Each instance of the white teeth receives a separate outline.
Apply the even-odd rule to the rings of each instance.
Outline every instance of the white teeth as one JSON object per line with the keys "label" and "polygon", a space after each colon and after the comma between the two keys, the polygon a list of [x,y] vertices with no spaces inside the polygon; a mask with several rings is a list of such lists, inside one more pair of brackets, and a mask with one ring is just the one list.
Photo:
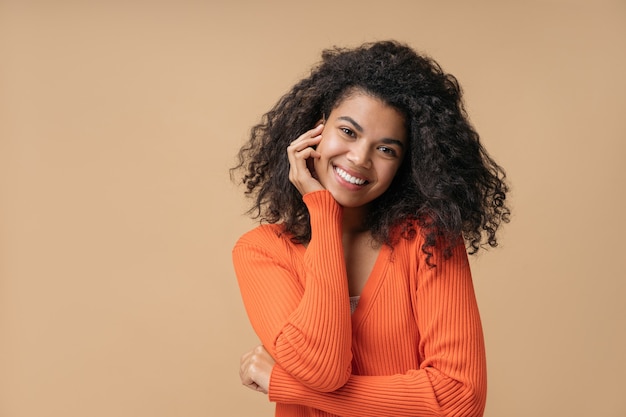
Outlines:
{"label": "white teeth", "polygon": [[349,174],[340,168],[336,167],[335,166],[335,171],[336,171],[338,175],[348,182],[352,184],[359,185],[363,185],[366,181],[366,180],[354,177]]}

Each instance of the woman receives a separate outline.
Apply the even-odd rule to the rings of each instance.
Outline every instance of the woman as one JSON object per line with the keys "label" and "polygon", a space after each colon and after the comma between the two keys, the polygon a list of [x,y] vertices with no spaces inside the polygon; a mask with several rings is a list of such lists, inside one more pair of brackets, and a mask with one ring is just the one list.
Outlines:
{"label": "woman", "polygon": [[321,63],[287,93],[252,131],[250,141],[240,150],[238,170],[243,171],[242,180],[255,203],[250,211],[265,223],[241,237],[233,249],[233,260],[244,303],[261,345],[241,357],[240,377],[244,385],[265,393],[276,403],[276,416],[481,416],[486,398],[486,370],[483,336],[467,257],[486,245],[497,246],[496,231],[508,218],[504,172],[487,154],[467,118],[456,78],[443,72],[436,62],[397,42],[378,42],[351,49],[325,50]]}

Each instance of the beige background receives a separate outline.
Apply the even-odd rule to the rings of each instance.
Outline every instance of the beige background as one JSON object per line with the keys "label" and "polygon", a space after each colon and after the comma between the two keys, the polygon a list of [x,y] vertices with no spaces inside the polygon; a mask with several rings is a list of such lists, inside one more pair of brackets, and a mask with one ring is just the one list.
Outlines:
{"label": "beige background", "polygon": [[245,207],[240,190],[229,182],[228,170],[251,125],[318,59],[320,50],[335,44],[348,46],[371,40],[396,38],[432,55],[465,86],[468,110],[488,149],[507,170],[512,184],[513,222],[503,231],[501,248],[486,253],[472,262],[485,329],[489,363],[488,417],[567,416],[626,416],[626,275],[624,199],[626,140],[626,1],[461,2],[413,1],[280,1],[42,2],[0,1],[0,417],[95,416],[271,416],[272,408],[265,397],[239,386],[238,357],[257,342],[241,305],[229,255],[235,239],[254,224],[242,215]]}

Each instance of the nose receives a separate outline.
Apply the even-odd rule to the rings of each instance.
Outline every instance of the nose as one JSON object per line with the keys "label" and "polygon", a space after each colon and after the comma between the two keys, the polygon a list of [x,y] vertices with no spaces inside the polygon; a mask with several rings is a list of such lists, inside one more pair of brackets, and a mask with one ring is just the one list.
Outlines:
{"label": "nose", "polygon": [[358,140],[352,143],[347,154],[347,159],[355,166],[369,168],[371,164],[370,151],[368,144],[364,141],[358,141]]}

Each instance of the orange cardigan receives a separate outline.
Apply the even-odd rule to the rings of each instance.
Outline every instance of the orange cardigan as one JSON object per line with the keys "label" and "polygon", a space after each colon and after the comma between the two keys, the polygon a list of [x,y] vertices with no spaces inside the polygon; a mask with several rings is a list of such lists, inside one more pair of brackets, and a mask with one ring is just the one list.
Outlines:
{"label": "orange cardigan", "polygon": [[242,236],[233,249],[233,261],[243,300],[252,325],[264,346],[276,361],[270,380],[269,399],[276,403],[276,417],[333,416],[375,417],[388,416],[482,416],[486,397],[486,368],[483,335],[466,252],[462,242],[454,249],[452,258],[445,261],[435,247],[432,260],[438,266],[431,268],[425,264],[421,236],[409,242],[403,238],[395,247],[382,247],[354,314],[350,315],[347,279],[343,255],[341,221],[342,209],[327,191],[317,191],[303,196],[311,217],[312,237],[307,247],[292,242],[279,225],[262,225]]}

